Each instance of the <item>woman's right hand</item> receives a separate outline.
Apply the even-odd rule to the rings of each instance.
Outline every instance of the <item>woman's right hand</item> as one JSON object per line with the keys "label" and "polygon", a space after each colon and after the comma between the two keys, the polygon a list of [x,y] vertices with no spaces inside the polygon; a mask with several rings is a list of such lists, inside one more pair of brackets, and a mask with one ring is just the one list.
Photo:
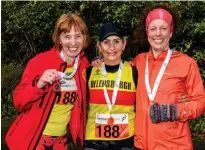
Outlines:
{"label": "woman's right hand", "polygon": [[38,88],[42,88],[47,84],[48,84],[52,85],[55,81],[60,80],[60,75],[59,77],[58,73],[56,69],[47,69],[49,70],[45,70],[43,74],[40,78],[38,82],[37,81],[37,86]]}
{"label": "woman's right hand", "polygon": [[128,62],[131,66],[135,66],[134,62],[132,61],[128,61]]}

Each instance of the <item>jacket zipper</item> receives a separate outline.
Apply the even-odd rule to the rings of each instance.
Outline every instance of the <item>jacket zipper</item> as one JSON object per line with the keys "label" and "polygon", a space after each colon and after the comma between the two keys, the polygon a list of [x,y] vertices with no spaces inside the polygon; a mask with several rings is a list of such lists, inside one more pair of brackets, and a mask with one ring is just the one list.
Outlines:
{"label": "jacket zipper", "polygon": [[[83,100],[83,95],[82,88],[80,82],[80,80],[81,82],[80,77],[81,76],[78,69],[78,73],[79,77],[78,76],[79,83],[81,94],[82,101],[81,108],[81,113],[83,113],[82,111],[84,110],[83,105],[84,105]],[[82,117],[83,118],[83,139],[85,139],[85,133],[84,135],[85,131],[84,130],[85,130],[84,127],[84,121],[85,123],[84,119],[86,118]],[[83,144],[82,146],[84,146]],[[80,113],[80,115],[81,115],[81,114]],[[83,115],[84,115],[85,114],[83,114]],[[84,145],[84,142],[83,143]]]}
{"label": "jacket zipper", "polygon": [[145,150],[148,150],[148,115],[146,113],[146,130],[145,128],[146,132],[146,141],[144,142],[146,142],[145,146]]}

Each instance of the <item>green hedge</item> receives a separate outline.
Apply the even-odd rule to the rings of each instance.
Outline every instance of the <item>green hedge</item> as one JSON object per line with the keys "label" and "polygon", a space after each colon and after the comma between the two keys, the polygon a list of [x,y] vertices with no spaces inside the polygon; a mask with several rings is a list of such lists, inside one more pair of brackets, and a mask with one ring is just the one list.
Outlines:
{"label": "green hedge", "polygon": [[24,66],[20,64],[11,63],[9,64],[1,64],[1,100],[1,116],[2,118],[9,117],[7,118],[14,117],[17,115],[17,111],[14,109],[12,101],[12,94],[14,89],[20,82],[21,77],[23,72]]}

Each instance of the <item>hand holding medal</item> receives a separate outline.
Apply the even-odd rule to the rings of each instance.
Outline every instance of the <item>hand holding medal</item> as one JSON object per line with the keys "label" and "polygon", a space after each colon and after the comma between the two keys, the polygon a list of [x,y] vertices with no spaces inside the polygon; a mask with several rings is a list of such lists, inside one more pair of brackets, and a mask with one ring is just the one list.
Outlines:
{"label": "hand holding medal", "polygon": [[38,89],[39,88],[41,88],[46,87],[44,86],[48,84],[53,85],[53,90],[55,91],[59,91],[60,89],[60,84],[59,80],[62,78],[58,75],[58,73],[56,69],[47,69],[49,70],[45,70],[43,74],[40,78],[37,84]]}

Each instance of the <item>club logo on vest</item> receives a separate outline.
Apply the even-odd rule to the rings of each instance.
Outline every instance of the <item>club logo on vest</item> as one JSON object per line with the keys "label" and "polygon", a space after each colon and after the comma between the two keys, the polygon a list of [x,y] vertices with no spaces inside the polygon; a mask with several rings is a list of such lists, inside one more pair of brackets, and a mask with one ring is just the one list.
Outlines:
{"label": "club logo on vest", "polygon": [[[65,74],[68,76],[73,72],[66,72]],[[69,80],[73,78],[71,78],[66,78],[66,80]]]}
{"label": "club logo on vest", "polygon": [[98,69],[96,70],[94,75],[100,75],[100,69]]}

